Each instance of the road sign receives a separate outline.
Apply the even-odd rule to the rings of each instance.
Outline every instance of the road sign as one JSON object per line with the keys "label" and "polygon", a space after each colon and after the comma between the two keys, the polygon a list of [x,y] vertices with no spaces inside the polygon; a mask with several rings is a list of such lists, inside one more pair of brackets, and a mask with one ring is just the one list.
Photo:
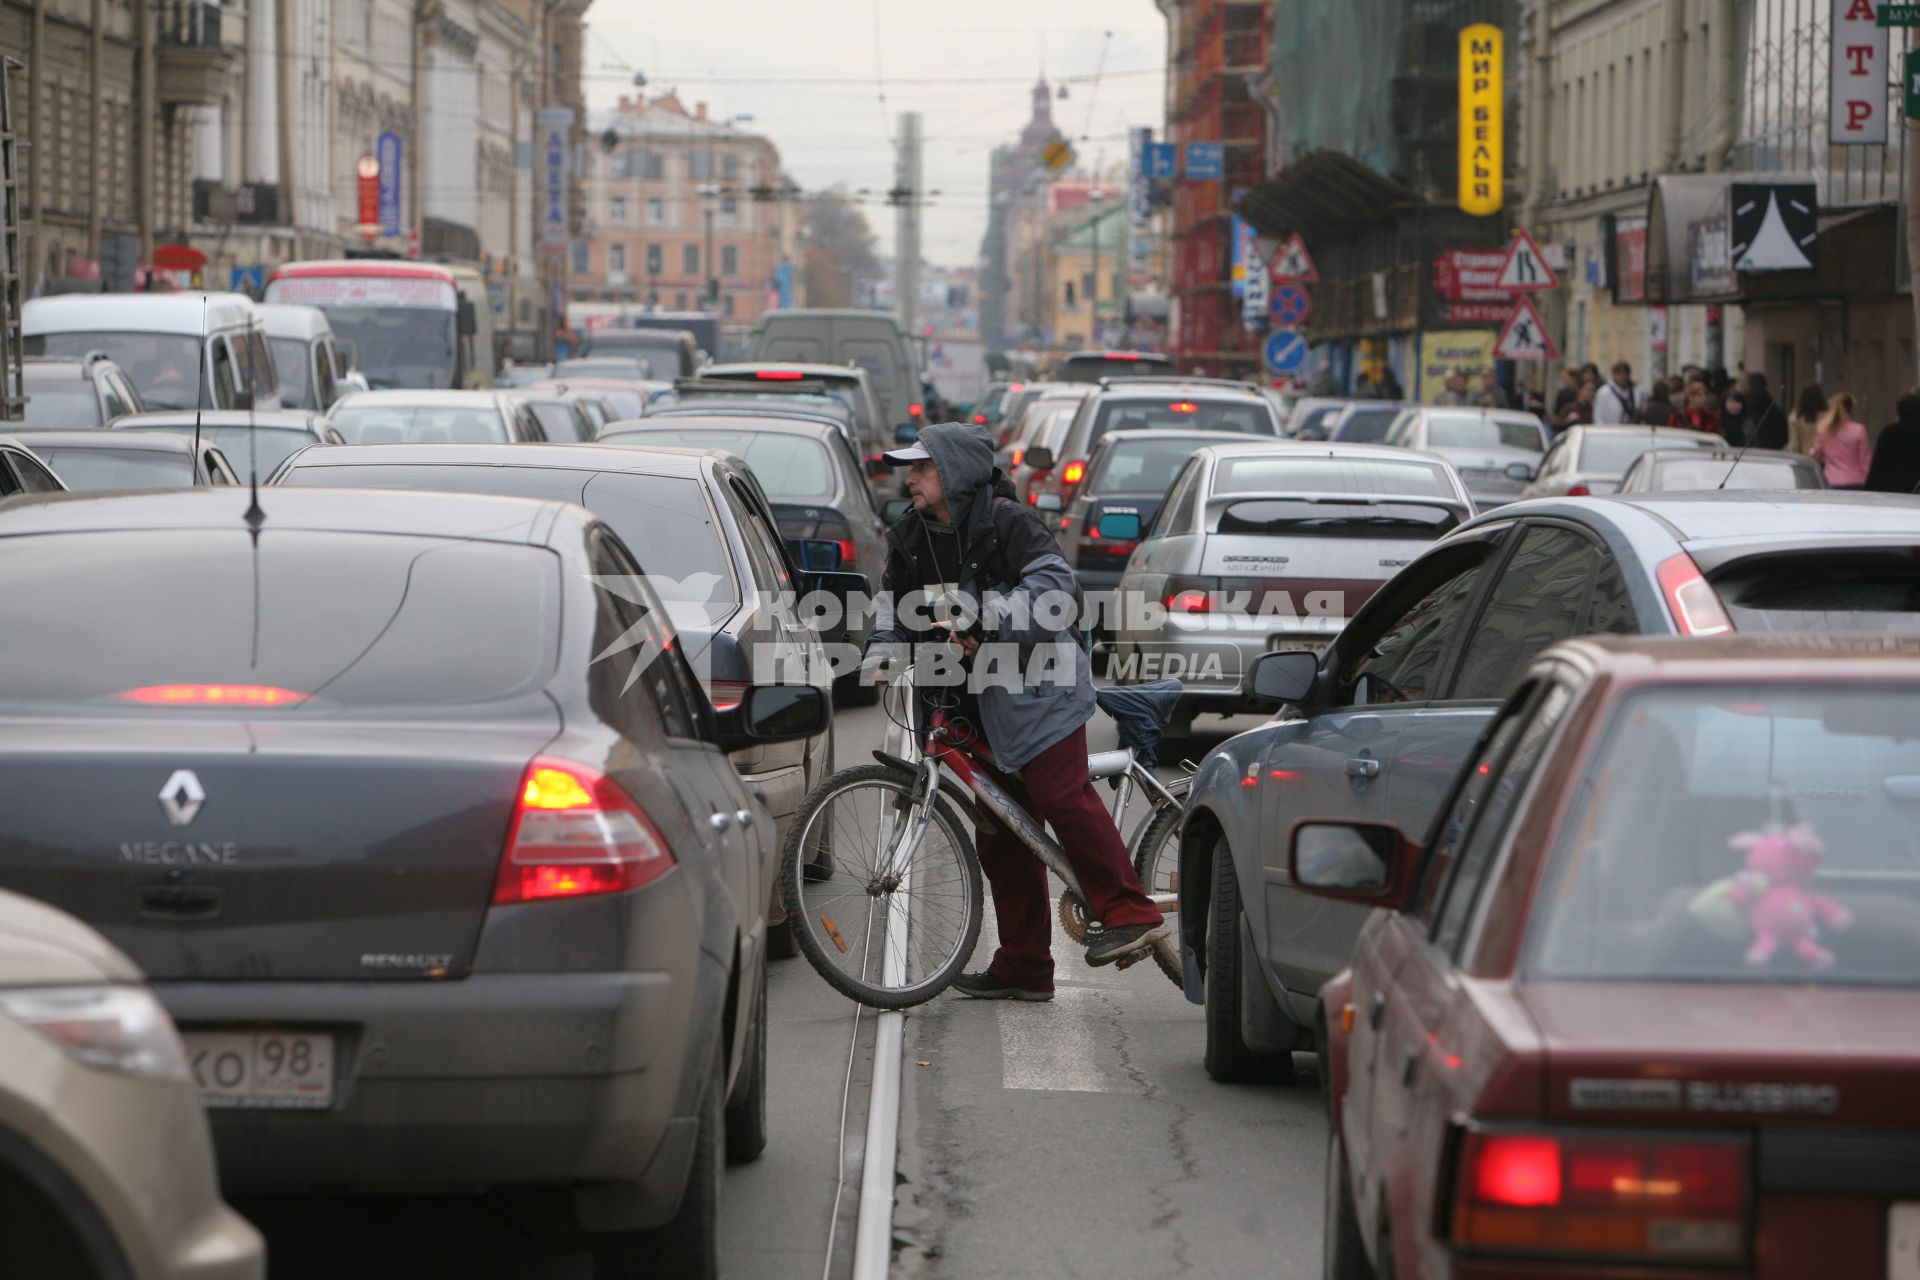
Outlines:
{"label": "road sign", "polygon": [[1275,285],[1269,304],[1269,314],[1274,323],[1284,328],[1294,328],[1306,322],[1312,312],[1312,296],[1308,289],[1300,283],[1287,281]]}
{"label": "road sign", "polygon": [[1270,283],[1266,275],[1263,264],[1256,259],[1251,259],[1248,264],[1242,300],[1242,319],[1249,328],[1257,327],[1259,323],[1268,313]]}
{"label": "road sign", "polygon": [[1881,3],[1875,11],[1877,25],[1882,28],[1901,27],[1920,27],[1920,4],[1906,3]]}
{"label": "road sign", "polygon": [[1539,314],[1530,301],[1524,297],[1519,299],[1510,318],[1501,332],[1495,346],[1495,354],[1498,358],[1512,360],[1551,361],[1558,357],[1558,352]]}
{"label": "road sign", "polygon": [[1511,292],[1520,293],[1551,290],[1559,288],[1559,280],[1530,234],[1524,228],[1517,231],[1513,237],[1496,282],[1496,287]]}
{"label": "road sign", "polygon": [[1076,156],[1074,148],[1061,134],[1055,133],[1043,149],[1042,156],[1043,162],[1054,172],[1062,171],[1071,165]]}
{"label": "road sign", "polygon": [[1263,360],[1266,368],[1272,375],[1281,376],[1294,374],[1304,367],[1307,361],[1308,347],[1306,340],[1297,331],[1289,329],[1278,329],[1269,335],[1263,347]]}
{"label": "road sign", "polygon": [[1920,120],[1920,50],[1905,54],[1903,81],[1905,89],[1905,111],[1909,120]]}
{"label": "road sign", "polygon": [[1307,284],[1319,283],[1319,279],[1314,261],[1300,235],[1295,233],[1282,247],[1278,255],[1269,258],[1270,272],[1275,281],[1290,281]]}
{"label": "road sign", "polygon": [[1224,180],[1224,153],[1223,144],[1216,142],[1191,142],[1185,145],[1185,177],[1190,180]]}
{"label": "road sign", "polygon": [[260,296],[264,288],[264,268],[260,266],[237,266],[230,269],[229,291],[244,292],[256,297]]}
{"label": "road sign", "polygon": [[403,140],[394,132],[383,132],[376,141],[375,155],[378,164],[376,209],[379,234],[397,236],[402,228]]}
{"label": "road sign", "polygon": [[1177,176],[1178,161],[1176,144],[1169,142],[1150,143],[1144,148],[1143,169],[1146,176],[1153,179],[1171,179]]}

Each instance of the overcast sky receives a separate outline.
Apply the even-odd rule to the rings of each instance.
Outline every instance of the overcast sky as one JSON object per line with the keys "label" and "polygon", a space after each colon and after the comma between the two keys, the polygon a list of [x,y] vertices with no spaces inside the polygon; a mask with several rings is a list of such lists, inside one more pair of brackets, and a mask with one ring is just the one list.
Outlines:
{"label": "overcast sky", "polygon": [[[620,94],[633,94],[633,71],[646,74],[648,94],[676,88],[687,105],[704,100],[715,118],[752,114],[751,128],[774,141],[790,176],[809,191],[840,184],[877,193],[862,207],[887,253],[894,238],[894,213],[877,195],[893,185],[892,135],[901,111],[922,113],[924,178],[931,195],[923,220],[923,255],[935,264],[974,264],[987,218],[988,160],[993,147],[1016,136],[1031,114],[1030,86],[1043,67],[1057,89],[1064,82],[1070,97],[1052,102],[1056,122],[1080,150],[1082,168],[1123,166],[1128,126],[1163,126],[1165,25],[1152,0],[965,0],[708,0],[668,8],[602,0],[589,11],[584,64],[590,108],[612,107]],[[650,10],[659,17],[622,16]]]}

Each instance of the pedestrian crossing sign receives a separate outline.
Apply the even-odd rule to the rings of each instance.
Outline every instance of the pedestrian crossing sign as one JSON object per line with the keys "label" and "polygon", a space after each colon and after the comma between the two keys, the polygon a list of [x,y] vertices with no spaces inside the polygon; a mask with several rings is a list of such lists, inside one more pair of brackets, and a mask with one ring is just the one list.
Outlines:
{"label": "pedestrian crossing sign", "polygon": [[1496,283],[1496,288],[1513,293],[1522,293],[1558,289],[1559,283],[1557,275],[1547,263],[1539,247],[1530,234],[1523,228],[1516,231],[1512,239]]}
{"label": "pedestrian crossing sign", "polygon": [[1523,297],[1518,299],[1513,313],[1502,330],[1496,343],[1494,353],[1497,358],[1509,360],[1549,361],[1557,359],[1559,353],[1540,315],[1529,300]]}
{"label": "pedestrian crossing sign", "polygon": [[1269,270],[1272,279],[1277,282],[1319,283],[1316,265],[1301,236],[1295,233],[1276,254],[1269,258]]}

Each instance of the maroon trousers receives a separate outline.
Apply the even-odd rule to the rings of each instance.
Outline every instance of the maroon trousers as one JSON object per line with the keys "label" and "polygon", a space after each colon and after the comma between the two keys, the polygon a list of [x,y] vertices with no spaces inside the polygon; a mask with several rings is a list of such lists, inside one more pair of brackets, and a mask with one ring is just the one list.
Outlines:
{"label": "maroon trousers", "polygon": [[[993,776],[1031,815],[1051,828],[1081,884],[1090,914],[1108,928],[1134,924],[1157,924],[1164,918],[1145,893],[1117,829],[1088,777],[1088,752],[1084,725],[1025,765],[1017,778],[993,770]],[[1006,982],[1036,990],[1053,990],[1053,962],[1050,951],[1053,911],[1046,866],[1014,833],[1001,829],[977,839],[978,858],[990,883],[1000,941],[988,972]]]}

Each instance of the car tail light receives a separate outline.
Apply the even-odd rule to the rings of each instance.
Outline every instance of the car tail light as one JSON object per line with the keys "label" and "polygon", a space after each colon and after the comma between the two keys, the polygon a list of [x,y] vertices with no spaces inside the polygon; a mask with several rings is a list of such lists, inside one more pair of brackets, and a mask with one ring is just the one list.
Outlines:
{"label": "car tail light", "polygon": [[757,380],[793,381],[804,380],[805,374],[798,371],[762,370],[754,373]]}
{"label": "car tail light", "polygon": [[1022,461],[1024,456],[1024,450],[1016,449],[1011,456],[1011,467],[1016,468],[1022,465]]}
{"label": "car tail light", "polygon": [[1666,1138],[1577,1134],[1467,1132],[1461,1142],[1452,1216],[1452,1243],[1475,1250],[1573,1254],[1681,1261],[1739,1261],[1745,1254],[1750,1192],[1748,1147],[1744,1139],[1710,1137]]}
{"label": "car tail light", "polygon": [[972,418],[973,423],[977,425],[986,425],[987,421],[987,416],[983,413],[975,413]]}
{"label": "car tail light", "polygon": [[1084,477],[1086,473],[1086,467],[1084,461],[1076,460],[1067,463],[1062,471],[1062,479],[1065,484],[1070,485],[1078,484]]}
{"label": "car tail light", "polygon": [[495,886],[493,903],[506,904],[624,892],[653,882],[676,864],[664,840],[632,799],[604,774],[581,765],[543,757],[534,759],[525,772]]}
{"label": "car tail light", "polygon": [[835,541],[839,549],[841,566],[843,567],[857,563],[859,558],[856,542],[850,539],[839,539]]}
{"label": "car tail light", "polygon": [[717,712],[731,711],[739,706],[751,686],[750,682],[738,681],[711,680],[704,683],[712,707]]}
{"label": "car tail light", "polygon": [[1198,412],[1198,404],[1191,402],[1175,402],[1168,406],[1170,412],[1181,414],[1194,414]]}
{"label": "car tail light", "polygon": [[1024,391],[1024,383],[1015,382],[1010,385],[1010,394],[1016,395]]}
{"label": "car tail light", "polygon": [[1136,362],[1142,358],[1139,354],[1133,353],[1106,353],[1105,358],[1109,360]]}
{"label": "car tail light", "polygon": [[1570,486],[1566,493],[1566,496],[1592,496],[1590,487],[1584,484]]}
{"label": "car tail light", "polygon": [[1689,555],[1681,553],[1662,563],[1657,570],[1657,578],[1672,615],[1682,635],[1697,637],[1715,636],[1730,633],[1733,625],[1718,597]]}
{"label": "car tail light", "polygon": [[910,417],[918,417],[922,415],[924,408],[923,404],[915,402],[916,403],[910,403],[909,407]]}
{"label": "car tail light", "polygon": [[1203,614],[1211,612],[1212,602],[1208,588],[1196,586],[1182,586],[1169,591],[1163,602],[1169,612],[1177,614]]}
{"label": "car tail light", "polygon": [[291,705],[305,702],[312,695],[274,686],[192,683],[146,686],[126,690],[116,695],[120,700],[144,705],[239,706],[253,707]]}

